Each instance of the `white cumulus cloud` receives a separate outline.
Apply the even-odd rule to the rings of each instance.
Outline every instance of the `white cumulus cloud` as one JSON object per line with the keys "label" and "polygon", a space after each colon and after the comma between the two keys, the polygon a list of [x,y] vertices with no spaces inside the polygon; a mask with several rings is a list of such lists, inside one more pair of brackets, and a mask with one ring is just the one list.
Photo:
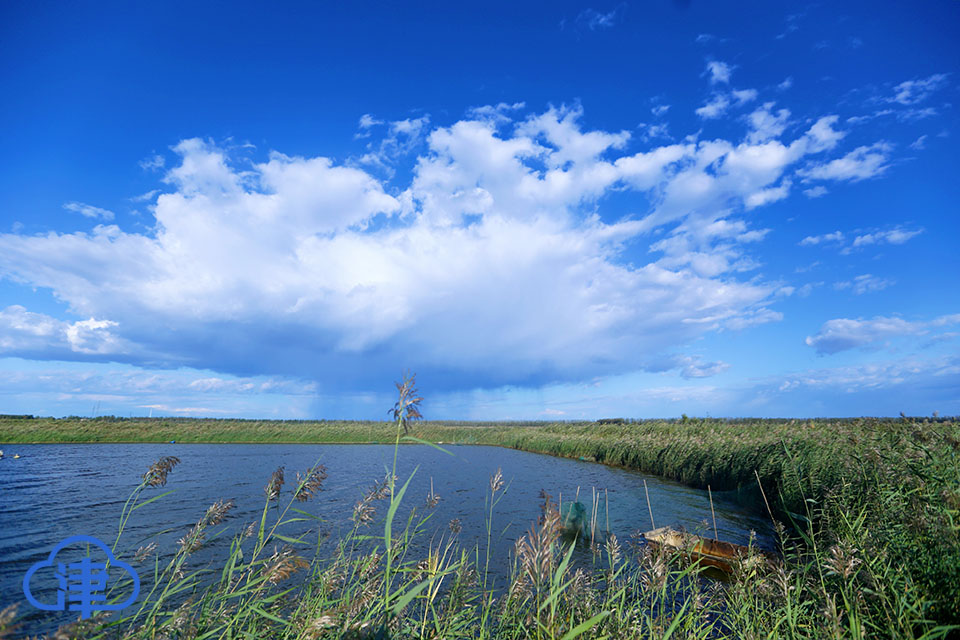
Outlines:
{"label": "white cumulus cloud", "polygon": [[[789,196],[792,168],[805,157],[830,149],[840,141],[828,116],[794,139],[783,139],[786,116],[768,109],[740,142],[718,139],[639,147],[629,132],[585,128],[580,107],[562,106],[524,115],[518,103],[478,109],[444,127],[422,117],[380,123],[371,116],[360,119],[363,130],[379,125],[398,147],[416,138],[419,152],[408,183],[394,186],[363,169],[322,156],[292,156],[276,151],[253,163],[208,140],[189,138],[172,147],[180,159],[162,177],[167,186],[150,209],[156,225],[143,234],[104,224],[86,233],[0,234],[0,274],[53,292],[79,321],[32,316],[22,307],[5,310],[4,352],[51,358],[119,359],[171,367],[185,366],[239,375],[274,374],[309,377],[333,386],[363,382],[404,365],[455,385],[459,375],[469,375],[476,385],[621,373],[710,332],[778,321],[783,315],[769,306],[781,285],[742,275],[758,268],[746,249],[768,232],[748,225],[746,211]],[[614,192],[636,192],[649,207],[617,220],[602,216],[601,199]],[[691,362],[673,367],[691,378],[721,371],[724,364]],[[650,259],[623,258],[627,241],[650,247]],[[389,155],[393,148],[371,143],[370,153]],[[209,377],[192,390],[220,384]],[[41,336],[24,327],[44,327]]]}
{"label": "white cumulus cloud", "polygon": [[729,82],[733,69],[733,67],[723,62],[714,60],[707,63],[706,72],[709,76],[710,84],[716,84],[721,83],[725,84]]}

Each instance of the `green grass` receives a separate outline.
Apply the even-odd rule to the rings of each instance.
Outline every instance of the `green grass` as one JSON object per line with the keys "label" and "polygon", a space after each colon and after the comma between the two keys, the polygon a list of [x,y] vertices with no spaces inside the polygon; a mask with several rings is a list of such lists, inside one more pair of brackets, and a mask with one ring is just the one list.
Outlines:
{"label": "green grass", "polygon": [[[167,592],[144,613],[116,624],[132,637],[448,638],[677,637],[913,638],[946,636],[960,619],[960,424],[953,420],[716,420],[644,421],[622,424],[417,422],[412,435],[433,442],[492,444],[625,466],[715,490],[738,490],[758,507],[762,486],[779,526],[784,563],[773,572],[745,571],[724,589],[691,577],[691,569],[679,569],[624,542],[596,549],[594,570],[575,572],[564,561],[566,550],[554,535],[549,505],[517,554],[507,593],[496,598],[486,582],[484,548],[461,548],[450,531],[426,558],[410,558],[411,540],[429,538],[446,523],[431,523],[429,510],[410,510],[405,523],[400,520],[403,479],[390,486],[389,511],[394,528],[374,534],[360,524],[340,542],[337,554],[301,563],[267,547],[282,541],[283,517],[260,526],[258,536],[238,540],[217,572],[224,579],[183,603],[182,596],[195,588],[186,551],[165,574]],[[0,442],[397,442],[398,423],[326,421],[317,422],[162,419],[50,419],[0,418]],[[275,584],[263,577],[283,568],[297,576]],[[493,532],[497,494],[491,490],[486,518]],[[375,563],[365,551],[371,543],[379,546]]]}

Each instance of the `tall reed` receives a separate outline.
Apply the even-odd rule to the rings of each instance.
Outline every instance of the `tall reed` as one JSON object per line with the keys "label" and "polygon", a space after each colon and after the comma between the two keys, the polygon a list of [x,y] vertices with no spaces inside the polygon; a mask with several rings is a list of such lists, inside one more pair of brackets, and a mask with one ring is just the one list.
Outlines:
{"label": "tall reed", "polygon": [[[419,423],[414,436],[410,432],[406,402],[418,399],[411,377],[398,385],[400,415],[389,425],[363,424],[329,427],[394,443],[395,467],[356,504],[352,527],[328,552],[289,531],[314,517],[302,505],[322,498],[325,470],[315,465],[284,492],[286,474],[276,473],[267,480],[262,518],[234,536],[225,557],[213,564],[199,564],[196,551],[223,532],[221,522],[231,505],[221,501],[200,512],[191,530],[169,534],[180,541],[163,561],[150,546],[124,551],[128,519],[142,516],[158,498],[177,462],[164,458],[150,468],[122,508],[115,545],[119,558],[151,557],[154,568],[135,610],[114,618],[100,617],[64,628],[60,637],[118,638],[555,638],[937,638],[959,633],[960,591],[960,432],[955,421],[907,419],[815,422],[691,420],[598,425],[593,423],[485,426]],[[485,547],[461,548],[456,523],[434,523],[431,508],[402,510],[411,479],[396,479],[396,456],[404,454],[400,443],[469,439],[628,466],[718,490],[765,490],[779,537],[782,561],[774,566],[746,561],[726,584],[706,580],[698,566],[683,563],[682,553],[655,551],[638,539],[626,545],[611,537],[596,546],[591,565],[573,566],[571,547],[556,535],[557,511],[545,497],[542,514],[514,553],[511,573],[505,585],[495,584],[489,572],[497,504],[509,488],[501,473],[493,473],[485,506]],[[0,637],[13,635],[18,619],[9,607],[0,611]],[[381,500],[386,508],[380,533],[371,535]]]}

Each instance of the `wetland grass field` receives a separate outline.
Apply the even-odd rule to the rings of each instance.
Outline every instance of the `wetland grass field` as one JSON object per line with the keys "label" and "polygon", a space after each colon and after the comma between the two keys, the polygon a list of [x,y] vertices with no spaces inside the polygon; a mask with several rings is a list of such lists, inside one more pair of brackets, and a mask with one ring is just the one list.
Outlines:
{"label": "wetland grass field", "polygon": [[[206,536],[230,510],[230,504],[197,505],[197,525],[178,541],[176,554],[155,563],[153,590],[121,618],[101,617],[63,627],[54,637],[150,638],[869,638],[925,638],[957,636],[960,622],[960,423],[951,419],[892,419],[794,420],[733,420],[701,419],[551,423],[411,422],[405,437],[404,421],[386,422],[0,417],[0,441],[10,454],[18,443],[170,442],[185,443],[399,443],[414,438],[432,443],[493,445],[626,467],[734,496],[773,519],[781,560],[773,565],[747,563],[726,583],[701,577],[699,569],[633,538],[586,541],[593,563],[573,566],[556,501],[545,496],[540,513],[512,551],[512,570],[506,584],[492,585],[487,570],[491,545],[460,546],[452,524],[431,522],[429,505],[405,495],[408,477],[356,478],[356,486],[368,488],[354,506],[351,529],[338,542],[335,552],[307,559],[283,528],[303,512],[302,503],[323,499],[323,469],[263,478],[265,507],[258,525],[238,536],[216,563],[193,561]],[[121,527],[130,510],[159,494],[177,459],[163,458],[144,472],[117,523]],[[497,503],[508,489],[496,475],[490,477],[482,510],[488,539],[498,534]],[[0,637],[20,637],[15,605],[0,613]],[[145,552],[130,541],[119,557],[131,559]]]}

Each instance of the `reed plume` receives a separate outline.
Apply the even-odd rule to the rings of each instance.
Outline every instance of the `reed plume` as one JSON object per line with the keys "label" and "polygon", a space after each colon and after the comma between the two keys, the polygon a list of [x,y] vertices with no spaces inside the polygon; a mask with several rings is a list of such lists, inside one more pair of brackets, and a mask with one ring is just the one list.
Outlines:
{"label": "reed plume", "polygon": [[205,528],[219,524],[223,521],[230,510],[234,507],[234,503],[231,499],[227,501],[218,501],[209,507],[203,517],[194,526],[187,535],[180,539],[178,543],[183,553],[189,554],[202,547],[206,537]]}
{"label": "reed plume", "polygon": [[490,479],[490,488],[492,493],[495,494],[503,487],[503,479],[502,468],[498,467],[496,472]]}
{"label": "reed plume", "polygon": [[176,465],[180,463],[179,458],[172,456],[163,456],[149,467],[146,473],[144,473],[142,477],[144,485],[154,487],[166,485],[168,475]]}
{"label": "reed plume", "polygon": [[263,569],[262,574],[266,581],[275,585],[291,576],[298,571],[309,567],[309,563],[301,557],[295,554],[294,550],[286,547],[280,551],[275,551],[273,555],[267,560]]}
{"label": "reed plume", "polygon": [[297,471],[297,489],[295,495],[296,501],[305,502],[312,498],[315,494],[321,490],[323,481],[329,476],[324,465],[318,465],[305,472],[304,478],[301,478],[300,473]]}
{"label": "reed plume", "polygon": [[134,562],[139,563],[144,561],[148,557],[154,553],[157,547],[157,545],[154,541],[144,546],[140,546],[137,550],[134,556]]}
{"label": "reed plume", "polygon": [[407,422],[422,419],[422,415],[419,410],[419,406],[423,398],[417,395],[419,393],[415,386],[415,382],[416,374],[408,374],[404,373],[402,382],[395,383],[398,393],[398,399],[393,408],[387,411],[393,415],[393,420],[402,426],[406,435],[409,431]]}
{"label": "reed plume", "polygon": [[5,640],[12,637],[12,634],[16,631],[19,626],[14,624],[13,622],[16,617],[18,606],[17,604],[13,604],[4,608],[0,613],[0,640]]}
{"label": "reed plume", "polygon": [[377,500],[381,500],[389,496],[389,490],[392,482],[396,482],[396,477],[388,473],[384,479],[376,483],[355,505],[351,519],[359,525],[367,525],[372,522],[375,509],[373,502]]}
{"label": "reed plume", "polygon": [[273,473],[268,483],[264,489],[268,501],[273,501],[278,499],[280,494],[281,489],[284,483],[284,466],[279,466]]}
{"label": "reed plume", "polygon": [[516,552],[522,572],[522,579],[529,586],[536,589],[548,583],[556,563],[555,548],[561,534],[561,526],[559,513],[550,500],[550,496],[542,493],[546,497],[538,524],[532,525],[528,533],[521,537],[515,545]]}

